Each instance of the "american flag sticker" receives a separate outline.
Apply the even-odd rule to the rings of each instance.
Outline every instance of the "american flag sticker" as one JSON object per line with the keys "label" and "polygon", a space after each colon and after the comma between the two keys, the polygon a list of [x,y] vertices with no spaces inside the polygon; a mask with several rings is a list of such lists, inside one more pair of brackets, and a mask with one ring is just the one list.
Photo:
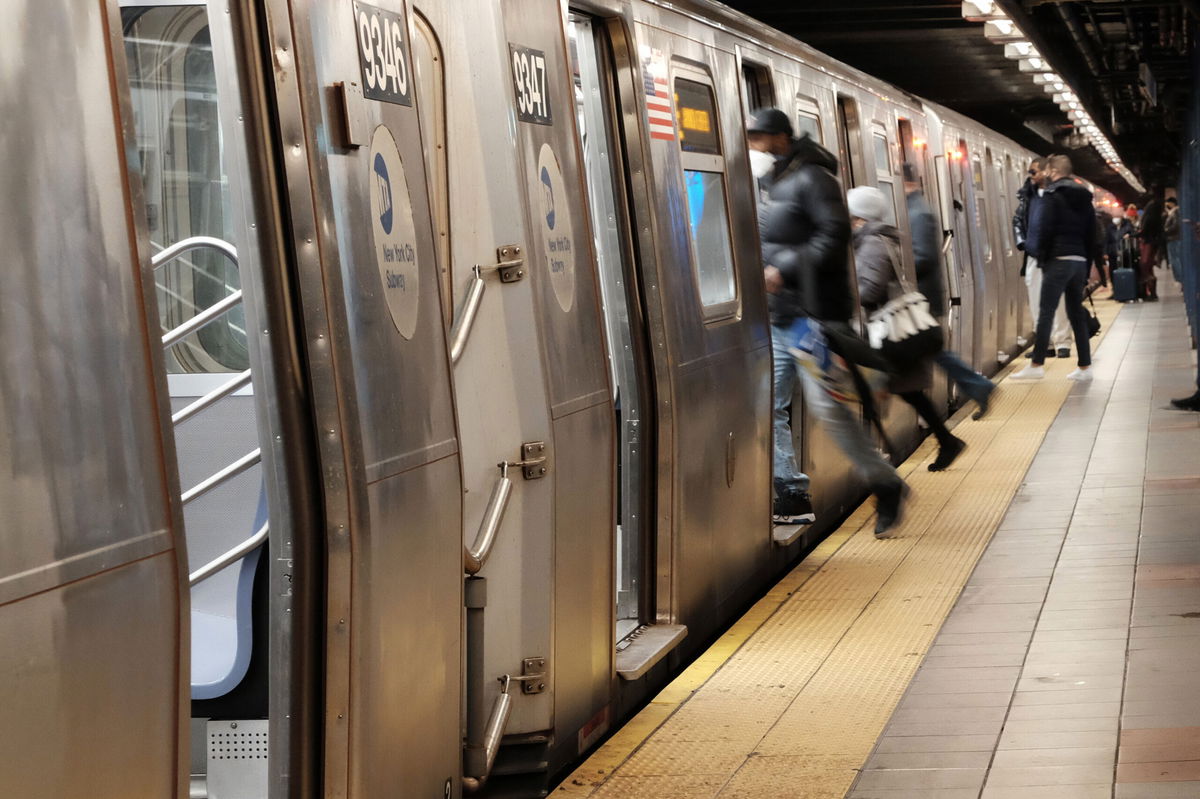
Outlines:
{"label": "american flag sticker", "polygon": [[654,139],[674,142],[676,138],[675,123],[667,76],[666,61],[661,51],[643,48],[641,53],[646,107],[650,137]]}

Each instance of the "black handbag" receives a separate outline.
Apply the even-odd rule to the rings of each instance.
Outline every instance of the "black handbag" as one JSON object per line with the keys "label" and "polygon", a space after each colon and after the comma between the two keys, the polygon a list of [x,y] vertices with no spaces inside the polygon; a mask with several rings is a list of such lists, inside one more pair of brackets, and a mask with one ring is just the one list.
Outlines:
{"label": "black handbag", "polygon": [[1100,321],[1094,312],[1095,306],[1090,293],[1088,299],[1091,309],[1084,308],[1089,338],[1094,338],[1100,333],[1102,326]]}

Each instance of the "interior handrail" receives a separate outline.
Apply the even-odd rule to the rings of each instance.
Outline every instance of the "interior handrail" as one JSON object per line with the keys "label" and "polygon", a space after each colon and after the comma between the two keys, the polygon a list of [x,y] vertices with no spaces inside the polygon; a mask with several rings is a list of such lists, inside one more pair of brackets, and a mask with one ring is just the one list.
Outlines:
{"label": "interior handrail", "polygon": [[191,333],[205,326],[242,302],[243,293],[240,289],[235,291],[197,315],[163,335],[162,340],[164,348],[170,348]]}
{"label": "interior handrail", "polygon": [[252,467],[261,461],[261,448],[256,448],[250,452],[207,478],[183,493],[181,500],[184,505],[213,489],[228,480]]}
{"label": "interior handrail", "polygon": [[259,530],[251,536],[234,547],[189,574],[189,586],[193,587],[204,580],[247,555],[267,540],[269,529],[269,523],[265,522]]}
{"label": "interior handrail", "polygon": [[155,269],[177,258],[187,252],[199,249],[209,249],[214,250],[222,254],[236,266],[238,265],[238,258],[236,248],[230,243],[218,238],[209,236],[193,236],[179,241],[163,249],[151,257],[151,264]]}
{"label": "interior handrail", "polygon": [[235,392],[251,382],[251,370],[247,369],[236,376],[231,380],[219,386],[172,415],[172,424],[177,426],[206,408]]}

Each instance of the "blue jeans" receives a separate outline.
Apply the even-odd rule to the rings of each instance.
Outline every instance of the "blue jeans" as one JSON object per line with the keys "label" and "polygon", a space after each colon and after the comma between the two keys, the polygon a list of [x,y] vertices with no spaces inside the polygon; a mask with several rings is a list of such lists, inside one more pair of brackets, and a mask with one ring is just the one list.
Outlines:
{"label": "blue jeans", "polygon": [[1060,301],[1065,297],[1066,312],[1074,334],[1080,367],[1091,366],[1090,341],[1083,302],[1090,265],[1085,261],[1054,259],[1044,266],[1035,344],[1032,362],[1039,366],[1044,363],[1049,346],[1054,317]]}
{"label": "blue jeans", "polygon": [[810,479],[798,469],[790,423],[791,407],[798,382],[798,365],[787,349],[787,328],[771,325],[773,371],[774,404],[773,411],[773,440],[774,444],[773,477],[788,487],[793,487],[805,492],[809,489]]}
{"label": "blue jeans", "polygon": [[994,383],[981,374],[976,372],[964,362],[953,352],[943,350],[934,356],[934,361],[959,388],[968,398],[977,402],[983,402],[994,388]]}
{"label": "blue jeans", "polygon": [[1167,241],[1168,258],[1170,267],[1176,281],[1182,284],[1182,265],[1181,240]]}

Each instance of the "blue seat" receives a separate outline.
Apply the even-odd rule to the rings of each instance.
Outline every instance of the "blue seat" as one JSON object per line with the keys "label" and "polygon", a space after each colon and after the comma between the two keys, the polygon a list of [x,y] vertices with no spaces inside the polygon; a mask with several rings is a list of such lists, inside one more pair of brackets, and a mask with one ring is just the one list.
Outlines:
{"label": "blue seat", "polygon": [[[253,611],[255,578],[265,543],[228,568],[237,569],[235,596],[232,603],[223,602],[219,608],[196,603],[194,594],[191,612],[191,699],[196,700],[211,700],[226,696],[243,681],[250,666],[254,645]],[[260,529],[268,517],[265,488],[260,487],[258,506],[252,528],[247,533],[247,537]]]}

